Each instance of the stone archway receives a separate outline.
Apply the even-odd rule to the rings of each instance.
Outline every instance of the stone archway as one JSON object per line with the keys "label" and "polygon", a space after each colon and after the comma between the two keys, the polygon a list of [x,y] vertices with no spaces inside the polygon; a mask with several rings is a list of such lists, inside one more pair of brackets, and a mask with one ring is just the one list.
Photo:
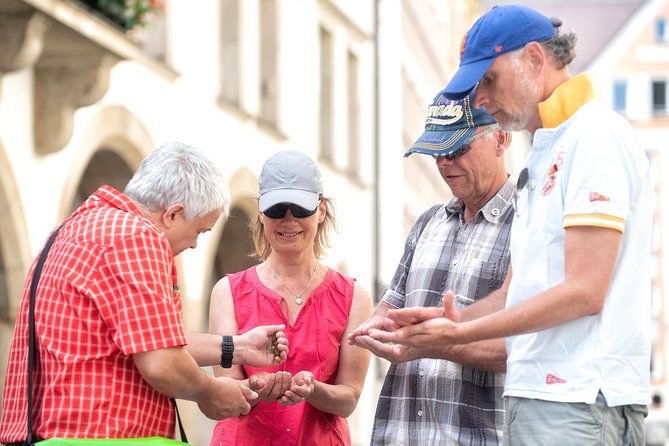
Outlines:
{"label": "stone archway", "polygon": [[139,166],[142,160],[154,147],[151,137],[142,123],[129,110],[119,106],[112,106],[100,110],[93,118],[86,130],[79,145],[79,153],[74,159],[78,161],[72,168],[61,201],[61,217],[65,218],[86,198],[102,184],[107,184],[122,192],[134,172]]}
{"label": "stone archway", "polygon": [[[214,249],[208,282],[210,291],[217,281],[228,273],[241,271],[259,262],[250,255],[254,252],[254,248],[250,233],[250,224],[256,217],[258,211],[257,198],[258,194],[257,177],[247,170],[243,168],[229,180],[232,202],[230,214],[219,233],[213,235],[218,237],[218,243],[213,244]],[[210,296],[208,294],[202,309],[204,316],[204,330],[208,329]]]}
{"label": "stone archway", "polygon": [[[5,155],[4,147],[0,144],[0,164],[1,168],[0,181],[0,390],[4,388],[4,381],[6,373],[6,367],[10,344],[12,338],[13,328],[21,298],[26,275],[32,260],[28,239],[25,217],[19,196],[18,187],[9,161]],[[2,413],[2,404],[0,400],[0,413]]]}
{"label": "stone archway", "polygon": [[90,159],[71,198],[71,203],[67,215],[71,214],[88,196],[97,190],[100,186],[105,184],[111,186],[120,191],[124,189],[133,174],[131,167],[127,165],[124,159],[120,157],[118,153],[108,148],[102,148],[94,153]]}
{"label": "stone archway", "polygon": [[2,146],[0,146],[0,166],[3,166],[0,178],[0,323],[9,323],[13,325],[21,298],[25,278],[32,259],[29,245],[24,213],[19,196],[18,188],[13,171],[9,168],[10,164],[6,157]]}
{"label": "stone archway", "polygon": [[214,282],[228,273],[241,271],[257,263],[252,255],[254,251],[253,243],[251,239],[249,225],[252,220],[242,207],[236,206],[232,208],[221,235],[214,262],[212,278]]}

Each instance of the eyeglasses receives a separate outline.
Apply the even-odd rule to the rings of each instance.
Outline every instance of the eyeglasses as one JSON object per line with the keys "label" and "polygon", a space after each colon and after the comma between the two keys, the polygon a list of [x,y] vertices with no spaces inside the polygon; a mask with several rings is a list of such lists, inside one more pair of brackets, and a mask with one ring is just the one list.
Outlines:
{"label": "eyeglasses", "polygon": [[500,125],[496,124],[490,125],[482,131],[466,139],[463,143],[458,149],[451,153],[442,155],[438,155],[434,154],[432,155],[435,160],[439,160],[442,158],[452,161],[457,159],[463,156],[472,149],[471,144],[472,143],[483,136],[488,134],[498,129]]}
{"label": "eyeglasses", "polygon": [[521,216],[520,210],[518,206],[518,197],[521,191],[527,186],[529,178],[528,168],[523,168],[519,174],[516,187],[512,199],[512,203],[516,216]]}
{"label": "eyeglasses", "polygon": [[313,210],[309,210],[295,204],[289,203],[279,203],[263,211],[263,214],[268,217],[273,219],[277,219],[284,218],[286,215],[288,210],[290,210],[292,216],[299,219],[308,217],[314,215],[318,208],[318,204]]}

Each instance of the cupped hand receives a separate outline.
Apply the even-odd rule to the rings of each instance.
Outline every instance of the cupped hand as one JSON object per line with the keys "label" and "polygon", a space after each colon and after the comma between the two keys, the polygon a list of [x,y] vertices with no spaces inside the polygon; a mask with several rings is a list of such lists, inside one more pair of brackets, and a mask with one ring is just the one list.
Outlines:
{"label": "cupped hand", "polygon": [[249,377],[249,387],[256,392],[259,400],[274,402],[278,400],[290,387],[292,383],[292,377],[289,372],[279,371],[275,373],[265,372],[259,372],[254,374]]}
{"label": "cupped hand", "polygon": [[291,386],[283,395],[279,400],[280,403],[284,405],[293,405],[305,401],[314,392],[315,384],[315,380],[313,374],[308,371],[301,371],[293,376]]}
{"label": "cupped hand", "polygon": [[387,318],[397,325],[390,330],[388,323],[384,325],[384,329],[373,329],[369,330],[369,336],[377,341],[384,343],[391,342],[417,348],[428,348],[435,345],[450,345],[463,343],[459,320],[459,312],[455,309],[454,302],[455,297],[453,291],[446,291],[444,298],[444,305],[442,309],[417,307],[389,310],[386,314]]}
{"label": "cupped hand", "polygon": [[355,345],[368,350],[376,356],[383,358],[393,363],[397,363],[412,360],[421,357],[419,353],[413,348],[405,345],[380,342],[368,335],[358,336],[355,341]]}
{"label": "cupped hand", "polygon": [[348,342],[353,345],[355,345],[355,337],[367,335],[370,329],[374,328],[378,329],[382,328],[385,318],[384,316],[380,315],[373,315],[361,324],[356,328],[349,333],[348,338]]}
{"label": "cupped hand", "polygon": [[287,359],[289,342],[283,331],[285,327],[284,325],[270,325],[266,326],[258,326],[239,336],[235,341],[235,350],[240,350],[241,359],[243,364],[259,367],[264,367],[281,364]]}
{"label": "cupped hand", "polygon": [[389,310],[386,315],[388,320],[392,321],[392,323],[386,323],[383,329],[387,331],[394,331],[398,328],[417,324],[431,319],[444,317],[456,322],[460,320],[458,310],[454,307],[455,294],[451,290],[445,292],[443,300],[443,307],[413,307]]}
{"label": "cupped hand", "polygon": [[203,398],[197,401],[199,408],[206,417],[216,420],[233,417],[249,413],[251,407],[250,402],[258,398],[258,394],[237,380],[225,377],[213,378],[215,380],[207,391],[203,393]]}
{"label": "cupped hand", "polygon": [[381,342],[391,342],[417,348],[428,348],[434,345],[449,345],[462,343],[458,329],[460,324],[444,317],[430,319],[413,325],[406,325],[394,331],[371,330],[369,336],[374,339]]}

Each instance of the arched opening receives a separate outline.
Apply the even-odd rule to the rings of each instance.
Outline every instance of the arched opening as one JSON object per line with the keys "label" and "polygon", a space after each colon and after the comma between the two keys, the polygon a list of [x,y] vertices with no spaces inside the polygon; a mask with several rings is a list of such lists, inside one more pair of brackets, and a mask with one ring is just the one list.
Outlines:
{"label": "arched opening", "polygon": [[[232,202],[230,213],[218,237],[218,243],[210,257],[212,260],[209,279],[209,292],[218,281],[227,274],[241,271],[259,263],[252,255],[254,251],[254,246],[251,237],[250,224],[256,217],[258,210],[258,181],[256,176],[247,169],[242,169],[234,174],[229,180]],[[203,302],[207,304],[200,310],[204,313],[205,329],[209,326],[209,316],[210,292]]]}
{"label": "arched opening", "polygon": [[238,207],[233,207],[222,233],[214,264],[214,272],[219,278],[228,273],[241,271],[259,262],[252,256],[254,249],[249,226],[250,222],[250,218],[242,208]]}
{"label": "arched opening", "polygon": [[[233,206],[221,234],[219,243],[215,254],[209,290],[211,290],[218,280],[227,274],[242,271],[259,262],[252,256],[254,249],[249,226],[251,220],[245,209],[239,206]],[[208,314],[210,299],[208,297],[205,309]],[[208,326],[209,320],[207,315],[206,322],[206,326]]]}
{"label": "arched opening", "polygon": [[115,152],[109,149],[102,148],[92,156],[82,175],[81,179],[74,192],[68,215],[72,213],[88,196],[94,192],[102,185],[109,185],[122,192],[133,174],[133,172],[124,159]]}
{"label": "arched opening", "polygon": [[[1,168],[0,181],[0,393],[4,387],[7,359],[15,321],[21,299],[25,278],[32,259],[28,241],[27,230],[24,212],[19,199],[18,187],[9,161],[5,155],[4,148],[0,144],[0,164]],[[2,413],[2,404],[0,400],[0,413]]]}

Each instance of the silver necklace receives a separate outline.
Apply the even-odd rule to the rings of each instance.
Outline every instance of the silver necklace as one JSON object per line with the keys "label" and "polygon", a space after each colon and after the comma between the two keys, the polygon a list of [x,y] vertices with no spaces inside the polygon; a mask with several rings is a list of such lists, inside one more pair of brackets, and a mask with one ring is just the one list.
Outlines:
{"label": "silver necklace", "polygon": [[268,263],[265,264],[270,271],[283,285],[286,288],[295,296],[295,303],[300,306],[303,302],[301,295],[308,289],[312,282],[318,269],[318,264],[316,265],[309,281],[303,290],[299,293],[297,293],[287,285],[275,271],[270,267]]}

